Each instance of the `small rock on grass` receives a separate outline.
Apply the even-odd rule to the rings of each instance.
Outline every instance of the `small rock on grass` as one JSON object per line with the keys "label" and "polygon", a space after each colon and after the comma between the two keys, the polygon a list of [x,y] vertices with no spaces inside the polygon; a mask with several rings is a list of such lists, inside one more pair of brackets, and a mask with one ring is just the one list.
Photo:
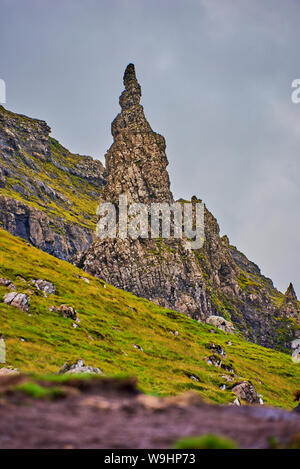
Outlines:
{"label": "small rock on grass", "polygon": [[27,295],[23,293],[11,292],[13,293],[9,293],[4,296],[4,303],[8,305],[13,306],[23,311],[24,312],[28,313],[29,305],[29,299]]}
{"label": "small rock on grass", "polygon": [[15,285],[11,280],[1,277],[0,280],[0,286],[4,286],[12,290],[16,290],[16,286]]}
{"label": "small rock on grass", "polygon": [[14,368],[10,366],[7,367],[4,367],[0,369],[0,377],[9,375],[18,374],[21,372],[16,368]]}
{"label": "small rock on grass", "polygon": [[58,374],[85,374],[83,373],[92,374],[102,374],[102,372],[99,368],[95,368],[90,366],[86,366],[83,361],[83,360],[79,359],[75,364],[70,365],[66,362],[60,370],[59,370]]}
{"label": "small rock on grass", "polygon": [[48,281],[41,279],[34,280],[34,278],[31,283],[35,285],[38,290],[42,291],[45,297],[46,297],[51,294],[55,294],[55,289],[54,284]]}

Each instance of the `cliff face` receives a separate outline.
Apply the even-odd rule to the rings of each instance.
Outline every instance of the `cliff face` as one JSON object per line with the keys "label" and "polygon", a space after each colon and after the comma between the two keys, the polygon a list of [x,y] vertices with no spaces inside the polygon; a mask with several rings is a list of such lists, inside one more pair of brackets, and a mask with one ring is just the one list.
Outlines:
{"label": "cliff face", "polygon": [[49,136],[51,129],[45,122],[9,112],[0,105],[0,225],[14,235],[20,236],[39,248],[62,259],[69,260],[79,251],[87,249],[92,240],[95,223],[96,202],[104,182],[104,168],[102,164],[88,156],[74,155],[64,148],[54,139]]}
{"label": "cliff face", "polygon": [[[299,332],[299,308],[297,299],[287,302],[285,297],[274,288],[272,281],[261,275],[259,268],[235,248],[230,245],[227,236],[220,237],[218,223],[211,213],[205,208],[205,242],[203,248],[196,250],[187,250],[184,239],[96,239],[85,253],[76,255],[76,264],[92,274],[116,286],[148,299],[160,305],[180,311],[199,321],[204,321],[211,315],[220,315],[229,320],[250,340],[269,347],[288,349],[291,341]],[[125,71],[124,80],[125,91],[120,96],[121,112],[112,123],[112,133],[114,141],[106,155],[107,183],[99,200],[117,204],[119,195],[126,193],[129,201],[148,203],[153,202],[172,202],[173,198],[168,177],[164,138],[153,131],[145,118],[142,106],[140,105],[141,89],[136,79],[134,67],[131,63]]]}

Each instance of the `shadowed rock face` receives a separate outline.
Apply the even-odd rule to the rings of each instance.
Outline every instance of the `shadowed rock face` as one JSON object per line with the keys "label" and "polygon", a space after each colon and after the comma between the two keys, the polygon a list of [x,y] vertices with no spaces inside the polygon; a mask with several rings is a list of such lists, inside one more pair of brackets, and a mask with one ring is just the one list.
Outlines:
{"label": "shadowed rock face", "polygon": [[[298,303],[293,301],[295,309],[291,316],[280,292],[275,289],[271,280],[264,277],[257,266],[230,244],[226,236],[220,237],[218,223],[211,213],[205,207],[205,242],[202,250],[188,251],[184,239],[124,239],[97,239],[85,253],[79,253],[75,260],[75,264],[92,274],[118,287],[150,300],[162,306],[171,308],[184,313],[197,320],[204,321],[211,315],[221,316],[233,322],[236,329],[242,331],[249,340],[270,347],[289,349],[291,340],[296,336],[299,323],[299,314]],[[100,201],[117,203],[120,194],[127,194],[129,203],[133,201],[146,203],[157,202],[173,202],[169,178],[166,168],[168,163],[165,151],[166,146],[164,138],[152,130],[144,115],[143,108],[140,104],[141,88],[137,81],[133,64],[129,64],[125,70],[124,79],[125,88],[120,97],[121,112],[112,123],[112,133],[114,141],[106,155],[107,184],[102,191]]]}

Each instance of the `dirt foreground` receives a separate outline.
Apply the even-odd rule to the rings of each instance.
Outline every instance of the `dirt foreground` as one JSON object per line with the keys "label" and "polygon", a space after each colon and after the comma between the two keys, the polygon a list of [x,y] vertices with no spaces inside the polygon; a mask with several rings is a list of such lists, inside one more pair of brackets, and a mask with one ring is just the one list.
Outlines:
{"label": "dirt foreground", "polygon": [[186,394],[178,397],[158,398],[139,393],[133,380],[118,381],[109,379],[97,379],[89,380],[73,378],[66,383],[59,384],[60,392],[56,391],[58,384],[42,381],[38,382],[48,391],[50,395],[37,398],[29,396],[22,386],[28,382],[28,377],[20,376],[8,376],[0,379],[0,448],[104,448],[108,449],[135,448],[171,448],[176,439],[188,436],[198,436],[209,433],[225,436],[236,441],[239,448],[269,448],[269,438],[273,436],[280,445],[287,445],[300,431],[300,415],[283,410],[258,406],[248,407],[216,406],[205,404],[196,394]]}

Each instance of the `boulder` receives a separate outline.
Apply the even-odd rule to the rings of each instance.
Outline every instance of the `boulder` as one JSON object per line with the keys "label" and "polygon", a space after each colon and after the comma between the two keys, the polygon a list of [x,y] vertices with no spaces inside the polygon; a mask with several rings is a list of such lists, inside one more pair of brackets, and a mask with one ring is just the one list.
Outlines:
{"label": "boulder", "polygon": [[235,329],[234,328],[233,324],[229,321],[225,320],[223,317],[219,316],[211,315],[206,319],[206,323],[214,326],[222,330],[227,333],[233,334]]}
{"label": "boulder", "polygon": [[18,374],[21,372],[16,368],[10,367],[4,367],[0,369],[0,377],[9,375]]}
{"label": "boulder", "polygon": [[250,404],[260,404],[260,398],[259,396],[255,390],[253,385],[245,381],[242,382],[238,384],[237,384],[232,388],[232,392],[239,398],[244,400],[245,401]]}
{"label": "boulder", "polygon": [[53,283],[50,282],[42,279],[36,279],[38,280],[33,280],[32,282],[36,287],[39,290],[43,292],[45,297],[46,297],[51,294],[55,294],[55,288],[53,284]]}
{"label": "boulder", "polygon": [[0,286],[4,286],[10,289],[15,290],[16,290],[16,287],[11,280],[1,277],[0,280]]}
{"label": "boulder", "polygon": [[13,306],[27,313],[29,308],[29,299],[27,295],[23,293],[12,292],[7,294],[4,297],[4,303],[8,305]]}
{"label": "boulder", "polygon": [[57,310],[58,311],[65,317],[68,318],[72,319],[73,321],[80,322],[76,310],[72,307],[65,304],[61,304]]}
{"label": "boulder", "polygon": [[102,372],[99,368],[95,368],[90,366],[86,366],[83,361],[83,360],[79,359],[75,364],[70,365],[66,363],[63,366],[59,371],[58,373],[61,374],[81,374],[85,373],[90,374],[102,374]]}
{"label": "boulder", "polygon": [[133,344],[133,348],[134,348],[142,352],[143,352],[143,348],[140,346],[136,344]]}

